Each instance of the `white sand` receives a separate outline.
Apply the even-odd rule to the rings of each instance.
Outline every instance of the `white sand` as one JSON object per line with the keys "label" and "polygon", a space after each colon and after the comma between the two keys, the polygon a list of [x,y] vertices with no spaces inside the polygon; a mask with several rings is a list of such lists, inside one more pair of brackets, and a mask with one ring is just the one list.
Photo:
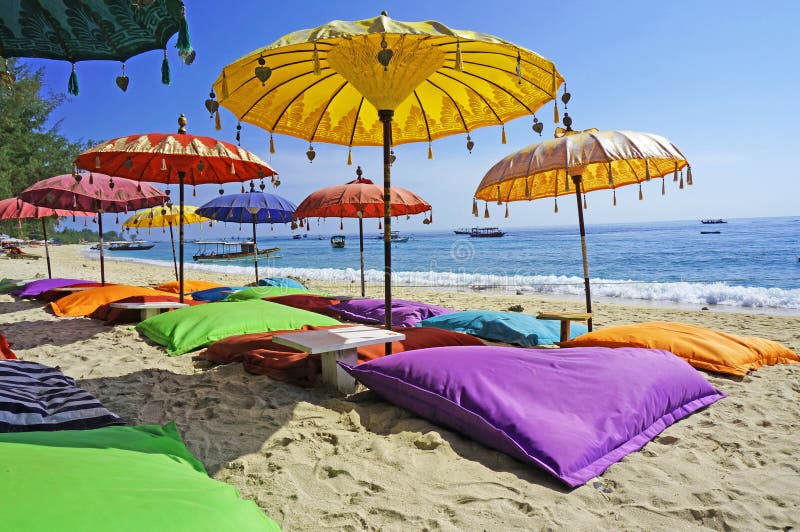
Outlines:
{"label": "white sand", "polygon": [[[746,530],[780,529],[800,524],[800,450],[800,365],[768,366],[740,380],[705,373],[710,382],[730,397],[666,429],[658,438],[582,487],[569,491],[542,472],[381,401],[367,391],[347,399],[335,398],[321,389],[307,390],[245,373],[240,364],[215,367],[190,355],[171,358],[128,326],[109,327],[89,318],[56,318],[36,302],[19,302],[0,294],[0,329],[21,358],[59,367],[132,424],[162,424],[175,420],[189,448],[216,478],[236,486],[243,497],[251,499],[287,530],[346,529],[414,530],[418,529],[503,530],[521,529]],[[595,307],[595,326],[654,320],[684,321],[734,333],[763,336],[800,351],[800,319],[790,316],[623,306],[605,303]],[[396,288],[395,296],[463,309],[470,308],[503,309],[521,303],[527,311],[581,311],[580,303],[509,296]],[[54,276],[99,279],[99,263],[82,256],[80,245],[54,248]],[[107,281],[145,284],[171,280],[171,269],[107,261]],[[46,271],[44,261],[0,259],[0,277],[28,278]],[[236,284],[252,279],[191,271],[189,276]]]}

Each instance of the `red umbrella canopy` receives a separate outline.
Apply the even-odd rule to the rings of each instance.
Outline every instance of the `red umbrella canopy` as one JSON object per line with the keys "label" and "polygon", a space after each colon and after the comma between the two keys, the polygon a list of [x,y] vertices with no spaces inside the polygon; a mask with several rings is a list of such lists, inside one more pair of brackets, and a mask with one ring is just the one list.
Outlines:
{"label": "red umbrella canopy", "polygon": [[9,198],[0,201],[0,220],[17,219],[27,219],[32,218],[37,219],[51,217],[74,216],[92,216],[95,214],[91,212],[76,211],[60,209],[53,209],[34,205],[17,198]]}
{"label": "red umbrella canopy", "polygon": [[[360,213],[362,218],[382,218],[384,214],[383,186],[375,185],[371,180],[361,177],[361,171],[360,166],[357,170],[358,179],[344,184],[325,188],[315,191],[303,200],[294,212],[295,219],[321,217],[358,218]],[[406,189],[391,186],[391,216],[418,214],[431,210],[431,205],[414,193]]]}
{"label": "red umbrella canopy", "polygon": [[151,185],[138,183],[132,180],[95,173],[84,175],[78,173],[55,176],[38,182],[20,192],[19,198],[35,205],[56,209],[75,210],[98,212],[127,212],[162,204],[169,199],[162,191]]}
{"label": "red umbrella canopy", "polygon": [[82,168],[137,180],[170,184],[179,182],[178,172],[184,172],[184,183],[191,185],[236,182],[275,176],[277,172],[254,154],[236,145],[212,138],[181,133],[174,134],[152,133],[115,138],[97,145],[82,153],[76,158],[75,163]]}

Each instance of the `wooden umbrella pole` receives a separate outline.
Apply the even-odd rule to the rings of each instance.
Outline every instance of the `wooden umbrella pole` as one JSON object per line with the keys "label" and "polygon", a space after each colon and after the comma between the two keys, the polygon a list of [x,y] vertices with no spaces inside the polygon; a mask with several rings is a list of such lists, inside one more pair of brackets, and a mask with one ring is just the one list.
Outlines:
{"label": "wooden umbrella pole", "polygon": [[[391,126],[394,110],[379,110],[379,118],[383,125],[383,155],[384,177],[384,263],[385,305],[385,328],[390,331],[392,327],[391,263],[391,165]],[[386,342],[385,347],[385,354],[389,356],[392,352],[391,342]]]}
{"label": "wooden umbrella pole", "polygon": [[101,278],[101,286],[105,286],[104,260],[103,230],[102,221],[102,212],[98,211],[97,215],[98,219],[99,243],[100,262]]}
{"label": "wooden umbrella pole", "polygon": [[176,281],[179,281],[178,270],[176,255],[173,229],[171,223],[169,223],[170,234],[173,259],[174,270],[176,278]]}
{"label": "wooden umbrella pole", "polygon": [[48,274],[48,278],[52,278],[50,257],[49,253],[48,240],[46,228],[45,218],[41,218],[43,232],[46,257]]}
{"label": "wooden umbrella pole", "polygon": [[179,182],[179,302],[184,303],[184,186],[185,172],[179,170],[178,174]]}
{"label": "wooden umbrella pole", "polygon": [[[581,243],[586,303],[586,309],[587,313],[592,314],[588,262],[584,221],[582,200],[581,195],[581,187],[582,175],[576,175],[572,177],[575,188],[578,210],[579,226]],[[590,316],[587,323],[589,332],[593,331],[592,320]]]}
{"label": "wooden umbrella pole", "polygon": [[365,284],[364,261],[364,255],[363,232],[363,218],[359,217],[359,243],[360,255],[361,277],[361,294],[362,298],[365,297]]}
{"label": "wooden umbrella pole", "polygon": [[253,213],[251,215],[253,219],[252,225],[253,231],[254,258],[255,276],[256,287],[259,282],[258,263],[258,253],[256,231],[256,217]]}

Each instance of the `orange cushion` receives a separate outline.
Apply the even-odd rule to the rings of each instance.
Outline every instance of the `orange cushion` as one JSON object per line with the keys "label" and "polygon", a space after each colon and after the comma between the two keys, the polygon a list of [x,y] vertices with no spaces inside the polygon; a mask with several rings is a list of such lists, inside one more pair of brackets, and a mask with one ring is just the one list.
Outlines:
{"label": "orange cushion", "polygon": [[[210,281],[196,280],[184,280],[184,293],[222,287],[225,285]],[[174,293],[179,293],[179,285],[178,281],[173,281],[164,283],[154,287],[155,290]]]}
{"label": "orange cushion", "polygon": [[96,311],[100,306],[133,296],[170,296],[174,294],[144,287],[125,285],[113,285],[75,292],[50,303],[50,307],[57,316],[87,316]]}
{"label": "orange cushion", "polygon": [[610,327],[584,334],[569,341],[557,343],[562,347],[637,347],[667,350],[684,359],[693,366],[701,369],[741,376],[762,366],[783,363],[800,363],[800,356],[777,342],[757,337],[749,337],[729,334],[689,324],[673,322],[647,322],[636,324]]}

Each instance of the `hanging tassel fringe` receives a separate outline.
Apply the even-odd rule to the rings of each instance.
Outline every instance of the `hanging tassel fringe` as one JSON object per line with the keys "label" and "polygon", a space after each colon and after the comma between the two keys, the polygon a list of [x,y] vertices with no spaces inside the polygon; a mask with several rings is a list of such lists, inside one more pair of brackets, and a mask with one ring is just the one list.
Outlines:
{"label": "hanging tassel fringe", "polygon": [[509,214],[508,203],[506,203],[505,216],[505,218],[509,218]]}
{"label": "hanging tassel fringe", "polygon": [[613,186],[614,184],[613,179],[612,166],[610,162],[608,165],[608,184],[609,186]]}
{"label": "hanging tassel fringe", "polygon": [[530,199],[531,195],[528,179],[527,177],[525,180],[525,188],[524,192],[525,198]]}
{"label": "hanging tassel fringe", "polygon": [[641,185],[641,182],[639,185],[639,200],[642,201],[643,199],[643,193]]}
{"label": "hanging tassel fringe", "polygon": [[588,205],[587,200],[585,193],[583,195],[583,209],[586,210],[588,209]]}
{"label": "hanging tassel fringe", "polygon": [[473,198],[472,211],[473,216],[477,217],[479,216],[479,212],[476,198]]}
{"label": "hanging tassel fringe", "polygon": [[613,193],[613,206],[616,206],[617,204],[616,192],[614,188]]}
{"label": "hanging tassel fringe", "polygon": [[647,159],[645,159],[645,180],[649,182],[651,180],[651,176],[649,168],[649,163]]}
{"label": "hanging tassel fringe", "polygon": [[661,193],[663,197],[666,194],[665,189],[665,180],[666,179],[662,178],[662,186]]}
{"label": "hanging tassel fringe", "polygon": [[340,231],[343,230],[343,221],[340,217],[340,228],[339,226]]}
{"label": "hanging tassel fringe", "polygon": [[350,166],[352,166],[352,155],[351,150],[349,147],[348,152],[347,165]]}
{"label": "hanging tassel fringe", "polygon": [[270,133],[269,148],[269,153],[272,154],[276,153],[275,146],[272,133]]}
{"label": "hanging tassel fringe", "polygon": [[167,51],[165,48],[161,68],[161,78],[162,84],[167,85],[171,85],[171,76],[170,67],[167,55]]}
{"label": "hanging tassel fringe", "polygon": [[488,202],[485,202],[485,207],[484,218],[489,218],[490,216],[488,209]]}
{"label": "hanging tassel fringe", "polygon": [[176,47],[182,60],[187,64],[190,64],[194,58],[192,52],[193,52],[190,39],[186,17],[185,9],[182,9],[181,19],[179,25],[178,38],[176,43]]}
{"label": "hanging tassel fringe", "polygon": [[503,145],[507,144],[507,141],[506,132],[503,124],[502,129],[501,142]]}
{"label": "hanging tassel fringe", "polygon": [[560,118],[559,113],[557,102],[558,101],[554,100],[554,123],[556,123],[556,124],[560,122]]}
{"label": "hanging tassel fringe", "polygon": [[196,186],[197,185],[193,186],[192,196],[195,197],[196,197]]}
{"label": "hanging tassel fringe", "polygon": [[677,182],[679,178],[678,177],[678,165],[679,164],[675,163],[675,167],[673,177],[673,182]]}
{"label": "hanging tassel fringe", "polygon": [[379,222],[378,229],[381,230],[382,228],[381,220],[379,217]]}
{"label": "hanging tassel fringe", "polygon": [[679,189],[683,189],[684,188],[684,184],[683,173],[681,170],[679,184]]}
{"label": "hanging tassel fringe", "polygon": [[219,111],[218,109],[215,113],[215,129],[218,131],[222,130],[220,115]]}
{"label": "hanging tassel fringe", "polygon": [[241,188],[241,193],[244,194],[245,192],[245,188],[243,182]]}
{"label": "hanging tassel fringe", "polygon": [[433,159],[432,145],[429,141],[428,152],[428,160]]}
{"label": "hanging tassel fringe", "polygon": [[692,175],[691,166],[687,166],[687,177],[686,181],[687,185],[691,186],[693,184]]}
{"label": "hanging tassel fringe", "polygon": [[555,206],[554,209],[554,213],[558,214],[557,213],[559,212],[558,207],[557,201],[557,197],[555,198],[554,199]]}
{"label": "hanging tassel fringe", "polygon": [[75,68],[75,64],[73,62],[71,73],[68,80],[68,93],[74,96],[79,96],[79,88],[77,76]]}
{"label": "hanging tassel fringe", "polygon": [[501,193],[500,186],[497,186],[497,203],[498,205],[502,205]]}

